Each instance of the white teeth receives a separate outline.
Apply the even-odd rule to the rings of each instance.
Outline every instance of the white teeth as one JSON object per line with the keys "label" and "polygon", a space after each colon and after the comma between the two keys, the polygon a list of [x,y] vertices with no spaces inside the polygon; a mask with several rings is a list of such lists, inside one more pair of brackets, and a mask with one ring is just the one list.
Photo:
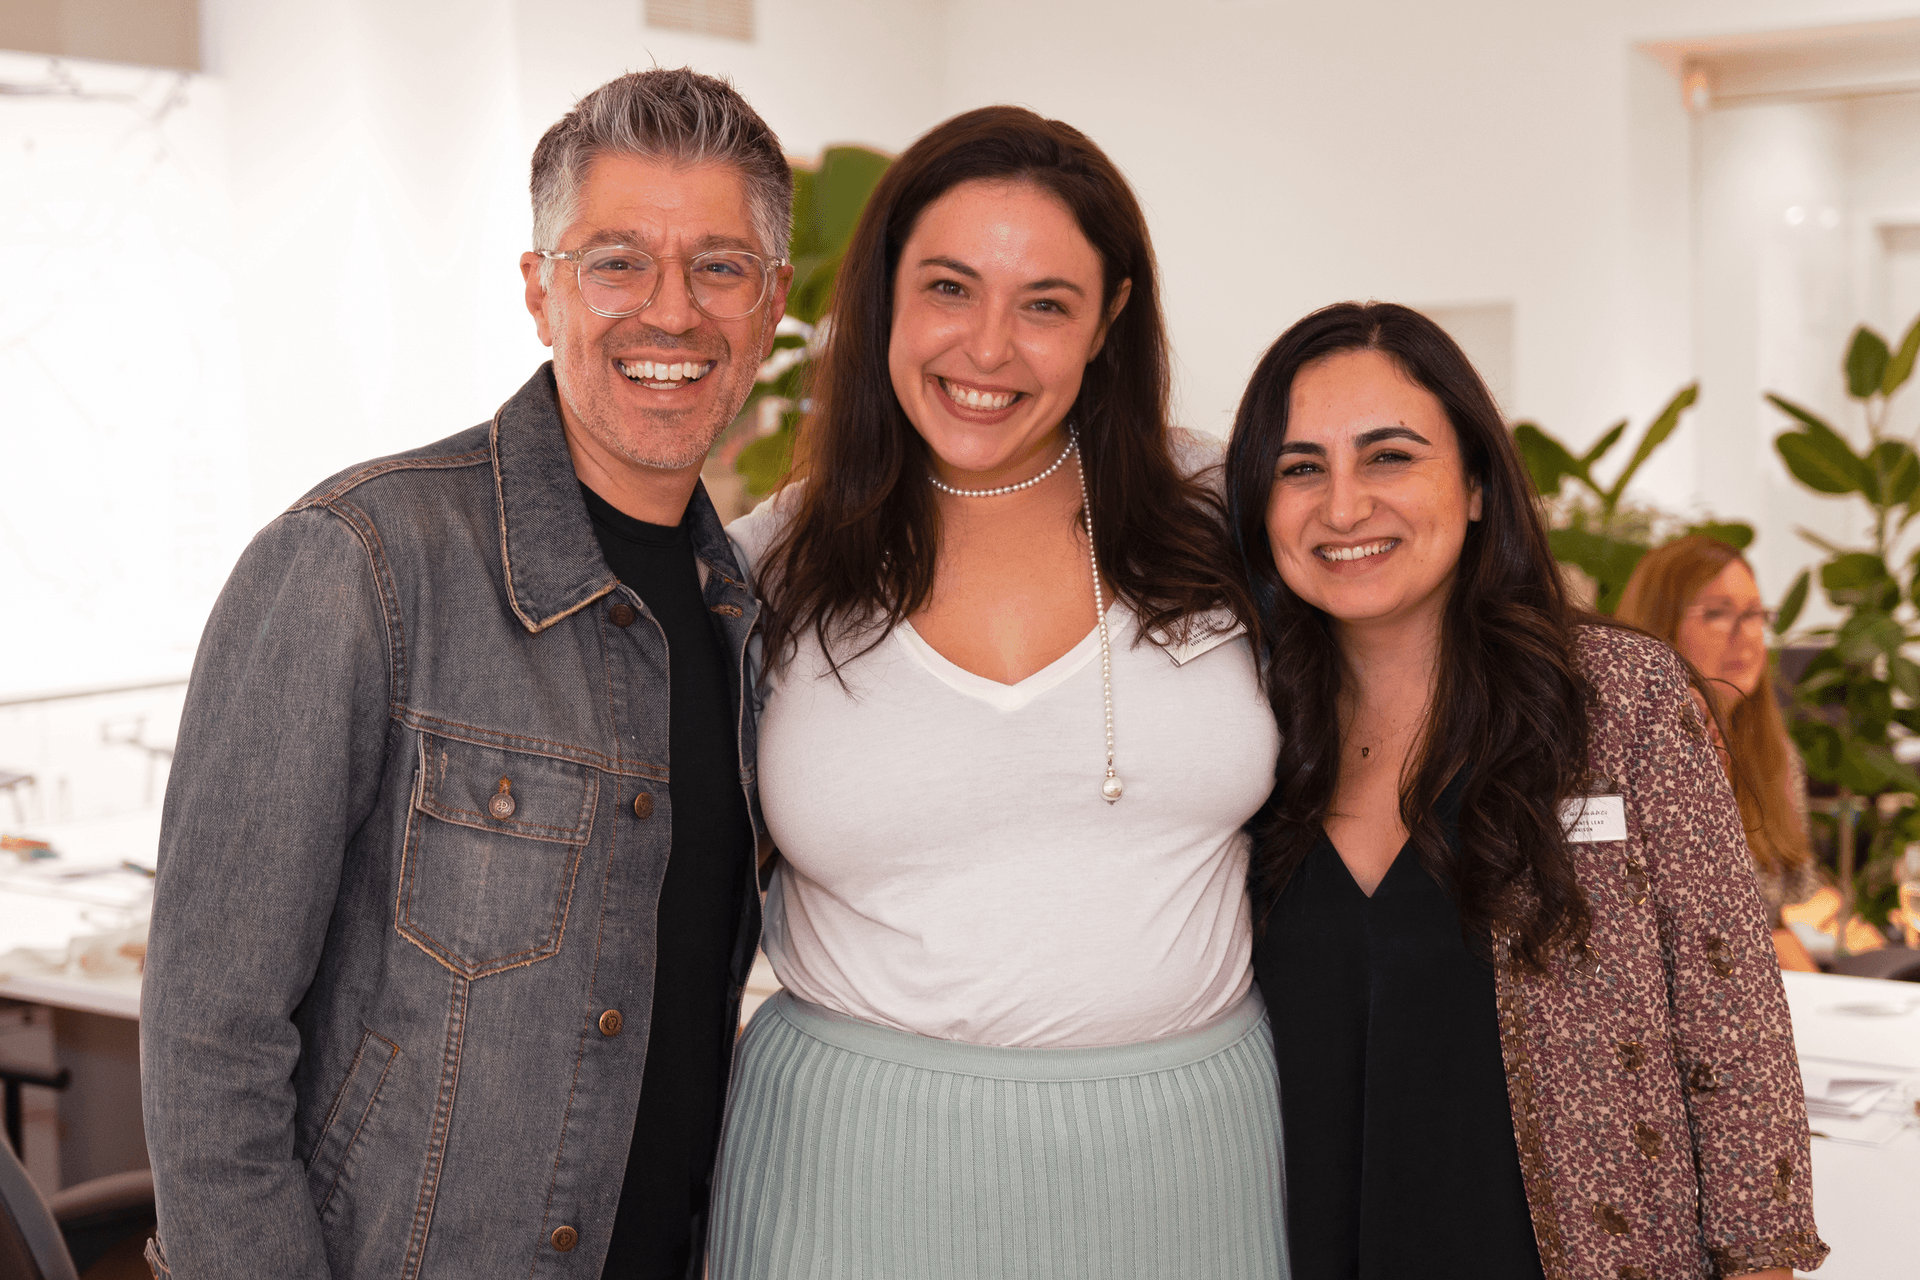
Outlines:
{"label": "white teeth", "polygon": [[942,386],[955,402],[972,409],[990,411],[1002,409],[1013,403],[1018,393],[1011,392],[999,393],[989,393],[961,387],[942,378]]}
{"label": "white teeth", "polygon": [[1323,559],[1339,562],[1351,562],[1384,552],[1397,545],[1398,539],[1386,539],[1374,543],[1348,548],[1321,547],[1316,550]]}
{"label": "white teeth", "polygon": [[671,363],[648,361],[620,361],[619,367],[624,375],[631,380],[642,382],[650,386],[668,386],[676,383],[697,381],[711,371],[711,364],[703,361],[694,361]]}

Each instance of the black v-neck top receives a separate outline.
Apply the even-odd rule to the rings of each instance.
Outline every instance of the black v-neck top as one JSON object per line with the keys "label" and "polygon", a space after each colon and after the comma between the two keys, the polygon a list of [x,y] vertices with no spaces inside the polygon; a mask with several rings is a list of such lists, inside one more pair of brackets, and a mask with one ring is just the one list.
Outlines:
{"label": "black v-neck top", "polygon": [[[1325,832],[1274,904],[1254,944],[1254,967],[1270,1013],[1279,1069],[1287,1175],[1287,1220],[1293,1280],[1385,1280],[1413,1275],[1501,1280],[1535,1280],[1542,1272],[1517,1156],[1499,1039],[1493,969],[1466,947],[1454,902],[1404,846],[1371,897],[1362,892]],[[1461,777],[1456,775],[1436,807],[1449,841],[1456,846]]]}

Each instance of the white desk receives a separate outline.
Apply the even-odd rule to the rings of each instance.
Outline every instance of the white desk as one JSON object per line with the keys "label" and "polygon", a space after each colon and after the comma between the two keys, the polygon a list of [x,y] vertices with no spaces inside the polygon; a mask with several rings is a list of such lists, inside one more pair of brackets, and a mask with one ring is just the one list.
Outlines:
{"label": "white desk", "polygon": [[[13,833],[50,841],[60,855],[55,859],[21,864],[10,854],[0,854],[0,958],[19,947],[45,953],[64,953],[73,938],[131,929],[144,924],[151,906],[151,881],[119,868],[124,859],[152,868],[158,845],[159,811],[154,809],[110,817],[41,824]],[[36,972],[37,965],[0,962],[0,997],[122,1018],[138,1019],[141,978],[137,971],[100,976],[71,972]]]}
{"label": "white desk", "polygon": [[[1815,1138],[1812,1143],[1815,1212],[1820,1234],[1833,1250],[1815,1280],[1889,1280],[1893,1277],[1920,1275],[1920,1129],[1910,1125],[1888,1144],[1874,1149]],[[1907,1067],[1920,1078],[1920,984],[1787,972],[1783,976],[1794,1023],[1796,1046],[1802,1055]],[[1909,1005],[1907,1013],[1872,1017],[1839,1012],[1840,1005]],[[1882,1105],[1897,1106],[1898,1096]]]}

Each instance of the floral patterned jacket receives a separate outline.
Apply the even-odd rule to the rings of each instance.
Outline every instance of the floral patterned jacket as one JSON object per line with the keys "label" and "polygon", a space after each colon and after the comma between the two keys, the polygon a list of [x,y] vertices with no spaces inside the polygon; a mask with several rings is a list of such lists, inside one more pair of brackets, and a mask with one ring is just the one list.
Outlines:
{"label": "floral patterned jacket", "polygon": [[1590,627],[1580,637],[1580,659],[1595,690],[1589,792],[1623,797],[1627,839],[1574,844],[1594,924],[1586,952],[1562,954],[1544,976],[1497,966],[1500,1024],[1517,1144],[1544,1271],[1549,1280],[1666,1280],[1818,1265],[1829,1249],[1817,1236],[1811,1204],[1809,1130],[1787,1006],[1738,811],[1678,662],[1664,644],[1630,632]]}

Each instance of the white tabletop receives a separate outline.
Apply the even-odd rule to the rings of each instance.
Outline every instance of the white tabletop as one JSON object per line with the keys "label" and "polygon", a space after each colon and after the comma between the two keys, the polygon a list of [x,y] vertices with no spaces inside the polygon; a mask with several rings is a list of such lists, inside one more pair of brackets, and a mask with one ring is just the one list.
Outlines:
{"label": "white tabletop", "polygon": [[26,863],[0,852],[0,997],[127,1018],[138,1018],[141,979],[130,958],[108,954],[108,967],[122,972],[88,973],[71,966],[52,973],[18,955],[10,965],[4,959],[18,947],[46,955],[66,952],[74,939],[138,932],[145,923],[151,907],[151,879],[122,867],[123,860],[151,869],[157,852],[160,811],[152,809],[108,817],[39,824],[6,833],[49,841],[60,856]]}
{"label": "white tabletop", "polygon": [[[0,854],[0,955],[18,946],[62,948],[76,935],[97,934],[143,923],[151,904],[146,882],[131,873],[115,871],[123,858],[151,867],[158,842],[158,810],[114,817],[56,824],[20,833],[50,840],[62,852],[59,859],[23,866]],[[1815,1137],[1812,1145],[1815,1209],[1820,1235],[1834,1250],[1816,1280],[1876,1280],[1920,1274],[1920,1241],[1913,1224],[1920,1212],[1920,1126],[1908,1125],[1883,1146],[1869,1148]],[[1786,972],[1784,980],[1801,1056],[1891,1066],[1920,1079],[1920,984]],[[66,972],[0,976],[0,996],[133,1019],[139,1016],[140,979],[137,973],[102,977]],[[778,987],[769,968],[759,958],[748,995],[754,1005]]]}
{"label": "white tabletop", "polygon": [[[1821,1237],[1832,1247],[1832,1254],[1816,1274],[1818,1280],[1879,1280],[1920,1274],[1920,1128],[1908,1123],[1883,1147],[1866,1147],[1815,1137],[1812,1144],[1815,1215]],[[1902,1068],[1909,1075],[1920,1079],[1920,984],[1792,972],[1783,975],[1794,1024],[1796,1046],[1801,1056]],[[1898,1092],[1882,1106],[1889,1111],[1899,1105]],[[1823,1122],[1815,1118],[1811,1127],[1820,1132]]]}

